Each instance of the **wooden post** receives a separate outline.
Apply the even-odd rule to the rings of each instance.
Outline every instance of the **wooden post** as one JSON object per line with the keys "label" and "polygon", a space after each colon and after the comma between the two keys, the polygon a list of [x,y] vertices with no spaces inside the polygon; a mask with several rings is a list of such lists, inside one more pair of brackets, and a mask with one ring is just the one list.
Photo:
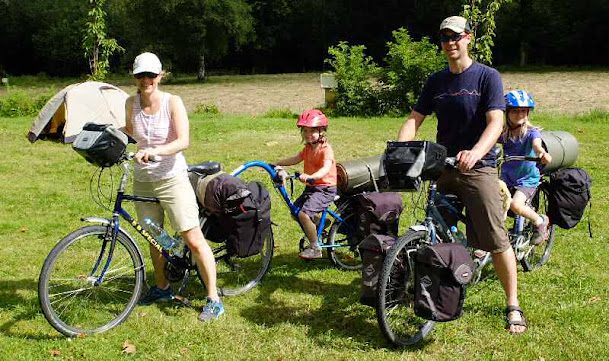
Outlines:
{"label": "wooden post", "polygon": [[336,94],[337,82],[334,73],[321,73],[320,76],[320,81],[321,87],[324,93],[324,99],[325,107],[330,108],[335,108],[336,104]]}

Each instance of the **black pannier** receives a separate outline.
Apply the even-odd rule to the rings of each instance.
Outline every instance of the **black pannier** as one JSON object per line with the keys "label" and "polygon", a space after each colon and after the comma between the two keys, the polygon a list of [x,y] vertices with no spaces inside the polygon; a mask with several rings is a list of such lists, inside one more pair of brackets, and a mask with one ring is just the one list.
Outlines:
{"label": "black pannier", "polygon": [[264,241],[271,231],[271,221],[270,216],[271,202],[269,193],[259,182],[251,182],[246,184],[243,180],[225,173],[210,176],[209,182],[198,182],[197,185],[206,189],[195,189],[199,201],[208,213],[207,223],[203,233],[213,242],[226,242],[228,253],[242,258],[257,254],[261,251]]}
{"label": "black pannier", "polygon": [[445,160],[447,152],[446,148],[439,144],[427,141],[413,141],[403,142],[389,141],[386,148],[383,158],[383,165],[386,177],[385,186],[390,189],[403,191],[408,190],[419,190],[421,180],[437,179],[445,167]]}
{"label": "black pannier", "polygon": [[379,279],[386,253],[390,247],[394,245],[396,238],[395,236],[379,234],[370,234],[360,243],[359,248],[362,259],[362,277],[360,299],[360,303],[372,307],[376,307],[378,299],[377,292]]}
{"label": "black pannier", "polygon": [[415,267],[415,295],[414,310],[416,315],[426,319],[441,322],[455,320],[461,316],[466,290],[466,286],[471,280],[473,276],[474,264],[469,252],[461,243],[441,243],[430,246],[425,246],[417,251]]}
{"label": "black pannier", "polygon": [[399,193],[391,192],[371,192],[360,194],[354,197],[356,205],[354,211],[358,217],[357,222],[357,237],[360,241],[370,234],[381,234],[397,236],[399,225],[399,220],[403,207],[402,199]]}
{"label": "black pannier", "polygon": [[108,124],[104,124],[86,123],[81,131],[76,137],[72,145],[73,149],[82,156],[90,163],[102,167],[109,167],[118,163],[125,152],[129,141],[129,137],[121,131]]}
{"label": "black pannier", "polygon": [[550,180],[548,192],[548,208],[547,215],[552,223],[564,229],[569,229],[574,227],[579,223],[590,200],[591,196],[590,190],[592,181],[589,175],[583,169],[577,168],[564,168],[550,174]]}

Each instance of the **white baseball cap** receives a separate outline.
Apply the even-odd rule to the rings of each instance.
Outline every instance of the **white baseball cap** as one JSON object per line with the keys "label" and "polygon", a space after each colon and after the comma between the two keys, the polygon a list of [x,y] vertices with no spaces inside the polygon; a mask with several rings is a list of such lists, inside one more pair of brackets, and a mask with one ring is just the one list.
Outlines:
{"label": "white baseball cap", "polygon": [[145,52],[138,55],[135,59],[133,65],[133,69],[132,73],[135,75],[141,73],[148,72],[156,74],[160,74],[162,71],[162,65],[159,59],[155,54],[149,52]]}
{"label": "white baseball cap", "polygon": [[471,28],[469,22],[464,18],[460,16],[452,16],[443,20],[440,26],[440,31],[447,29],[451,30],[456,33],[463,33],[461,32],[471,33]]}

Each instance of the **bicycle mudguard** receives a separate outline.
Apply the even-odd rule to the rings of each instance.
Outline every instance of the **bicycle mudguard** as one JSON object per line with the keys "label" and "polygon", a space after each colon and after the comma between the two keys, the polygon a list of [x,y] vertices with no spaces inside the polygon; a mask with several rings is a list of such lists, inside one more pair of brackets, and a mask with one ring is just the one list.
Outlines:
{"label": "bicycle mudguard", "polygon": [[408,228],[415,231],[427,231],[427,227],[421,224],[416,224],[411,226]]}
{"label": "bicycle mudguard", "polygon": [[[111,219],[100,217],[94,216],[89,217],[85,217],[81,218],[81,221],[90,223],[99,224],[106,226],[110,226],[111,222]],[[143,263],[144,261],[141,250],[138,244],[129,233],[125,231],[121,226],[118,231],[118,232],[123,234],[126,237],[132,242],[141,258]]]}

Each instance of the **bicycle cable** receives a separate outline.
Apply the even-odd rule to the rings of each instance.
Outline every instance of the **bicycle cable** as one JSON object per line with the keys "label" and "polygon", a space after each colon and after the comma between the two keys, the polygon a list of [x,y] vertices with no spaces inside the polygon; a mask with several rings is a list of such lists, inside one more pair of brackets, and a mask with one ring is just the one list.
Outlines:
{"label": "bicycle cable", "polygon": [[[89,185],[90,196],[94,203],[103,209],[111,212],[112,210],[111,206],[114,199],[114,173],[112,168],[99,167],[94,170],[91,176],[90,180]],[[110,193],[106,195],[103,190],[103,174],[106,169],[110,169],[109,175],[110,179]],[[94,184],[94,180],[97,176],[96,193],[93,192]]]}

